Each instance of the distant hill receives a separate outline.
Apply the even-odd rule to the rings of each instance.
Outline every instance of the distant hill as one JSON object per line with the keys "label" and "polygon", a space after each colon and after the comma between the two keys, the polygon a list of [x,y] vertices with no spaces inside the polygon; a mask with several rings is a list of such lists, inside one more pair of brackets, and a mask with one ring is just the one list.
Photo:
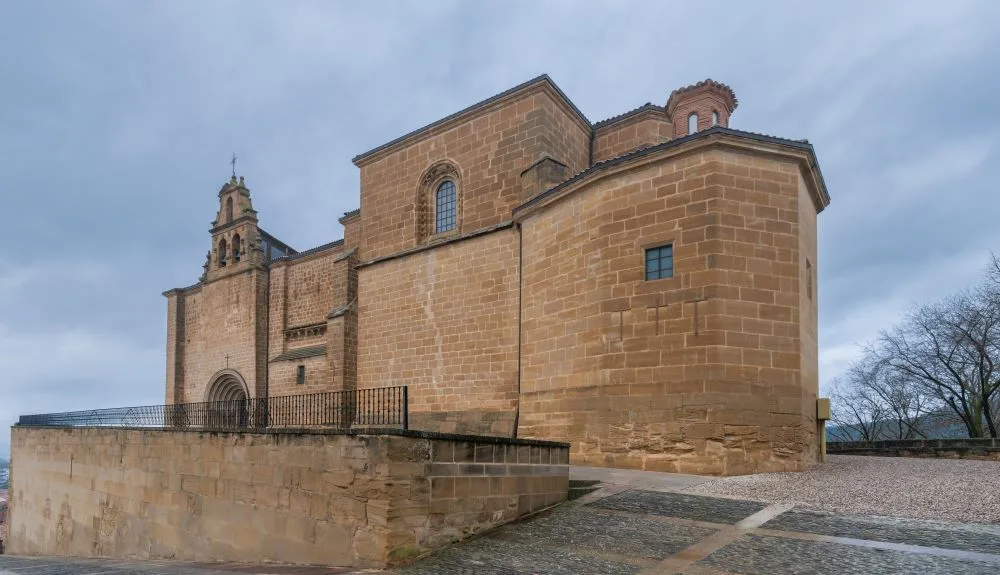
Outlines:
{"label": "distant hill", "polygon": [[[964,425],[950,412],[943,410],[922,416],[917,423],[917,427],[927,439],[955,439],[968,437],[968,432]],[[828,441],[844,440],[853,441],[861,440],[860,434],[856,431],[848,428],[842,430],[831,422],[828,422],[826,429]],[[879,439],[888,440],[897,437],[896,425],[890,421],[880,424],[881,430],[879,434]]]}

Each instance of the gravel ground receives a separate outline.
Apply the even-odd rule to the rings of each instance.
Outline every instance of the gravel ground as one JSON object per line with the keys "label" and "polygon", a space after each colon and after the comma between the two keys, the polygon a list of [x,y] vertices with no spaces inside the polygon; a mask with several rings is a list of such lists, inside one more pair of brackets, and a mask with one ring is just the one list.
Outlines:
{"label": "gravel ground", "polygon": [[947,521],[1000,524],[1000,462],[968,460],[829,455],[826,465],[818,465],[805,473],[776,473],[720,478],[685,489],[685,493],[733,497],[772,503],[795,503],[802,507],[852,514],[915,518]]}

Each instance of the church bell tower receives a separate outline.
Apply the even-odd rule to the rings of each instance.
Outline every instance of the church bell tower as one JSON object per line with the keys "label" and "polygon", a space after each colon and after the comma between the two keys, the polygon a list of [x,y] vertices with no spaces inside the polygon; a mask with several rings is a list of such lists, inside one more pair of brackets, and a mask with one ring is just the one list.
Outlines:
{"label": "church bell tower", "polygon": [[202,283],[246,270],[250,267],[261,266],[264,262],[264,253],[262,248],[257,213],[253,207],[249,191],[241,175],[238,179],[234,174],[230,180],[224,184],[218,194],[219,208],[216,218],[211,224],[212,246],[208,253],[201,278]]}

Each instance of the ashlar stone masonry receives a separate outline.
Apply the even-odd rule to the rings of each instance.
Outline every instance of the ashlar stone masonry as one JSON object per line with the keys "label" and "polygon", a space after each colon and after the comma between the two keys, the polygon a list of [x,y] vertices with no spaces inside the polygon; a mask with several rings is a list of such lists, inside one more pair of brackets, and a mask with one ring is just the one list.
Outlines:
{"label": "ashlar stone masonry", "polygon": [[805,469],[817,459],[817,216],[831,201],[810,143],[750,133],[728,127],[738,101],[729,86],[709,80],[672,92],[663,106],[651,104],[593,124],[547,76],[541,76],[353,158],[360,171],[360,208],[342,216],[343,239],[299,253],[261,228],[244,179],[235,177],[222,187],[203,274],[195,285],[168,291],[167,403],[408,385],[413,427],[427,430],[547,439],[570,442],[575,463],[705,474],[732,474]]}

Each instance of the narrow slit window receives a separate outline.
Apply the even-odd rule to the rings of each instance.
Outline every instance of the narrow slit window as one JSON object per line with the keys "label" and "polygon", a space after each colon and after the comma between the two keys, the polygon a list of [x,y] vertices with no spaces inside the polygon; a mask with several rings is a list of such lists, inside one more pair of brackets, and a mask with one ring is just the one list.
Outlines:
{"label": "narrow slit window", "polygon": [[719,120],[718,113],[714,111],[712,113],[712,126],[715,126],[719,124]]}
{"label": "narrow slit window", "polygon": [[813,297],[813,271],[811,262],[807,258],[806,263],[806,286],[807,296],[810,301]]}
{"label": "narrow slit window", "polygon": [[672,243],[654,248],[650,248],[646,250],[645,269],[645,278],[647,281],[665,278],[673,277],[673,252]]}
{"label": "narrow slit window", "polygon": [[691,113],[688,118],[688,133],[693,134],[697,132],[698,128],[698,117],[696,113]]}
{"label": "narrow slit window", "polygon": [[297,369],[297,384],[302,386],[305,382],[305,375],[306,371],[304,365],[299,365]]}
{"label": "narrow slit window", "polygon": [[457,195],[455,183],[450,180],[445,180],[438,188],[436,192],[435,203],[435,233],[441,233],[453,230],[456,226],[457,199]]}

